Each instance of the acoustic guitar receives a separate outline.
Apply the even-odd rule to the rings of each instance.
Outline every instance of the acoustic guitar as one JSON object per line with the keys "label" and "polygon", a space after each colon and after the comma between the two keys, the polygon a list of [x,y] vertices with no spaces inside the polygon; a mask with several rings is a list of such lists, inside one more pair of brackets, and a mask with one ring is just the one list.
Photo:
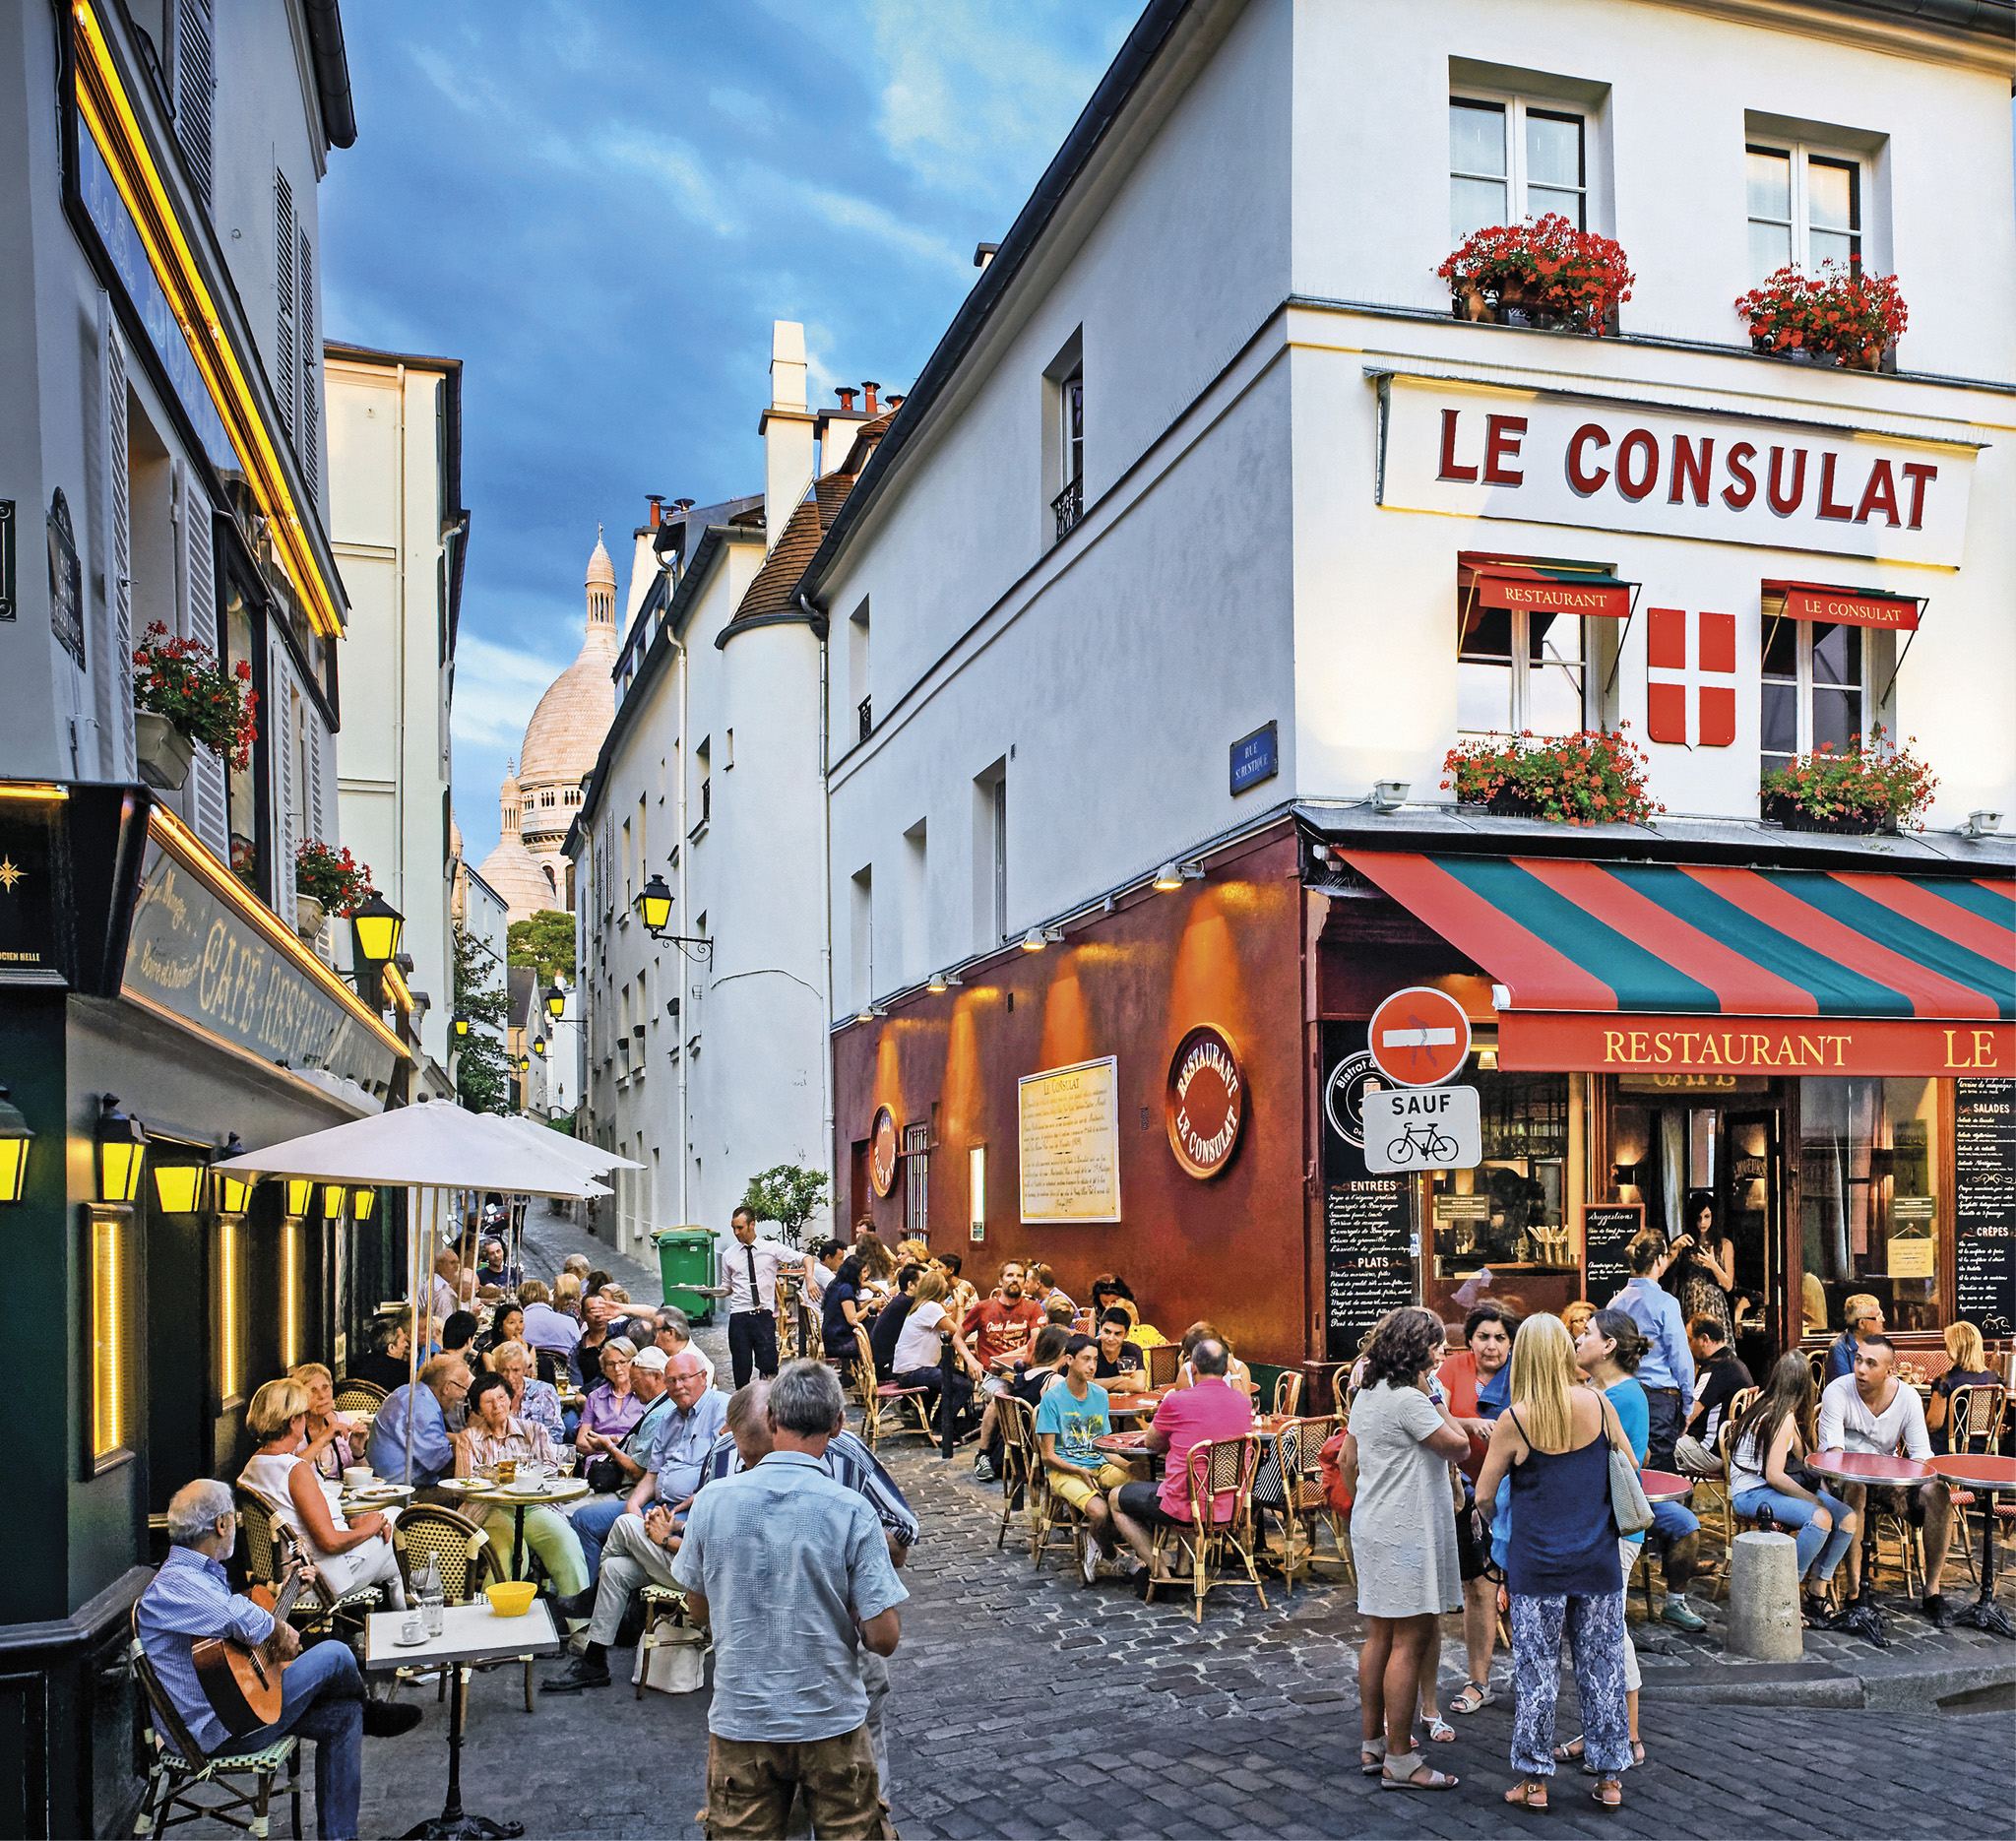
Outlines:
{"label": "acoustic guitar", "polygon": [[[191,1654],[197,1677],[213,1710],[234,1740],[279,1720],[284,1697],[283,1674],[286,1665],[265,1655],[260,1648],[226,1636],[194,1642]],[[267,1585],[254,1584],[244,1596],[272,1613],[277,1625],[284,1624],[305,1583],[301,1565],[290,1562],[277,1597]]]}

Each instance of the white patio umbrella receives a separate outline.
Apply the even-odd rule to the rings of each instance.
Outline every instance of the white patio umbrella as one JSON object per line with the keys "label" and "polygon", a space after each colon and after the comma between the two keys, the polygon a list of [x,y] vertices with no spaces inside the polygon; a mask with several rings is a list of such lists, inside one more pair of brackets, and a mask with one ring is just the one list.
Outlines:
{"label": "white patio umbrella", "polygon": [[[220,1171],[349,1185],[400,1186],[430,1191],[429,1225],[424,1239],[416,1231],[420,1212],[416,1204],[409,1210],[409,1295],[418,1301],[439,1240],[445,1192],[488,1188],[581,1200],[613,1193],[572,1159],[551,1150],[496,1128],[502,1121],[442,1102],[404,1107],[253,1151],[214,1166]],[[431,1292],[421,1305],[421,1332],[410,1338],[406,1477],[410,1480],[411,1389],[416,1383],[419,1346],[431,1336]]]}
{"label": "white patio umbrella", "polygon": [[[593,1174],[601,1175],[613,1169],[641,1170],[644,1166],[598,1146],[542,1126],[524,1114],[481,1114],[483,1122],[515,1144],[522,1144],[560,1158]],[[523,1243],[524,1210],[521,1205],[511,1210],[514,1224],[511,1267],[523,1273]]]}

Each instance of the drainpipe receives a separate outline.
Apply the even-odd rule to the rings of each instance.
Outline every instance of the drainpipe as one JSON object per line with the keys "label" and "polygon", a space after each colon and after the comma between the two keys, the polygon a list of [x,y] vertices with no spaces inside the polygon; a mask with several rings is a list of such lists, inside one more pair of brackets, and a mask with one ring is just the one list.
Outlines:
{"label": "drainpipe", "polygon": [[797,606],[809,617],[814,633],[819,635],[819,679],[818,755],[821,789],[822,850],[825,900],[824,922],[822,1028],[827,1031],[820,1054],[823,1122],[832,1207],[837,1211],[840,1192],[836,1162],[834,1098],[831,1069],[831,1048],[833,942],[830,788],[828,780],[830,737],[829,707],[829,641],[824,635],[825,617],[800,589],[794,596]]}
{"label": "drainpipe", "polygon": [[[678,769],[675,806],[678,858],[678,900],[677,922],[681,930],[690,930],[687,872],[688,866],[687,782],[690,769],[690,737],[688,726],[688,653],[684,643],[672,639],[678,675],[677,702]],[[686,989],[688,961],[683,948],[674,948],[681,1005],[676,1029],[680,1046],[677,1113],[679,1221],[683,1225],[693,1222],[689,1193],[690,1147],[689,1143],[688,1079],[690,1056],[685,1045],[687,1040],[684,998]]]}

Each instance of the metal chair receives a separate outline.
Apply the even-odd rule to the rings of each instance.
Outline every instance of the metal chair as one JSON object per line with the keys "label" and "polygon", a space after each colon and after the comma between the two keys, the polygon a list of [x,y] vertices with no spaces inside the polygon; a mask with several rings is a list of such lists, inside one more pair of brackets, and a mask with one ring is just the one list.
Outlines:
{"label": "metal chair", "polygon": [[[435,1503],[413,1503],[403,1510],[394,1526],[394,1544],[410,1603],[414,1600],[411,1581],[414,1569],[431,1556],[442,1581],[445,1602],[454,1606],[471,1602],[491,1583],[504,1583],[504,1573],[486,1531],[467,1516]],[[534,1656],[528,1655],[491,1662],[460,1665],[466,1686],[472,1674],[523,1663],[526,1711],[535,1712]],[[444,1670],[440,1678],[437,1700],[446,1698],[447,1677]],[[402,1670],[395,1674],[393,1691],[406,1677]]]}
{"label": "metal chair", "polygon": [[[245,1541],[248,1577],[277,1589],[290,1559],[308,1559],[294,1534],[275,1517],[269,1504],[246,1489],[234,1488],[233,1495]],[[361,1586],[329,1601],[319,1585],[310,1585],[299,1593],[287,1619],[305,1634],[331,1628],[340,1617],[361,1629],[363,1617],[383,1604],[382,1593],[374,1586]]]}
{"label": "metal chair", "polygon": [[[857,1353],[854,1377],[856,1396],[862,1415],[864,1439],[872,1451],[884,1427],[883,1410],[888,1407],[893,1424],[888,1428],[897,1432],[916,1430],[930,1443],[934,1436],[925,1412],[927,1389],[878,1381],[868,1331],[856,1326],[853,1331]],[[904,1402],[910,1402],[917,1418],[914,1428],[904,1422],[902,1412]]]}
{"label": "metal chair", "polygon": [[1283,1371],[1277,1378],[1273,1392],[1272,1412],[1275,1416],[1290,1417],[1297,1415],[1303,1386],[1303,1377],[1299,1371]]}
{"label": "metal chair", "polygon": [[[2000,1447],[2001,1431],[2009,1391],[1999,1384],[1979,1383],[1955,1387],[1948,1398],[1948,1450],[1973,1454],[1998,1454]],[[1951,1503],[1957,1522],[1955,1537],[1972,1578],[1979,1584],[1979,1565],[1967,1529],[1966,1510],[1976,1504],[1974,1492],[1954,1487],[1951,1491]]]}
{"label": "metal chair", "polygon": [[[257,1752],[206,1754],[196,1742],[160,1683],[139,1638],[138,1604],[133,1607],[128,1661],[150,1710],[150,1723],[143,1738],[148,1750],[147,1785],[134,1826],[135,1835],[150,1835],[197,1820],[218,1820],[266,1841],[272,1793],[283,1765],[286,1772],[286,1792],[291,1802],[291,1834],[298,1840],[302,1833],[299,1741],[291,1732]],[[222,1793],[223,1801],[206,1803],[190,1793],[207,1785]],[[234,1780],[251,1779],[249,1791]],[[178,1805],[187,1812],[173,1813]]]}
{"label": "metal chair", "polygon": [[335,1409],[343,1413],[374,1415],[388,1397],[388,1390],[359,1377],[348,1377],[338,1383],[333,1396]]}
{"label": "metal chair", "polygon": [[1179,1344],[1165,1343],[1147,1346],[1143,1351],[1150,1386],[1154,1389],[1167,1388],[1175,1382],[1181,1365],[1182,1354]]}
{"label": "metal chair", "polygon": [[[1254,1559],[1252,1487],[1260,1456],[1259,1440],[1249,1435],[1241,1438],[1198,1442],[1187,1455],[1185,1471],[1191,1515],[1187,1538],[1192,1556],[1192,1584],[1196,1620],[1201,1624],[1205,1595],[1217,1583],[1251,1584],[1265,1609],[1265,1593]],[[1243,1566],[1245,1579],[1223,1576],[1228,1549]],[[1220,1496],[1232,1496],[1230,1517],[1220,1522],[1213,1513]],[[1165,1525],[1157,1528],[1156,1551],[1163,1552],[1172,1531]],[[1146,1592],[1151,1602],[1155,1586],[1152,1576]]]}

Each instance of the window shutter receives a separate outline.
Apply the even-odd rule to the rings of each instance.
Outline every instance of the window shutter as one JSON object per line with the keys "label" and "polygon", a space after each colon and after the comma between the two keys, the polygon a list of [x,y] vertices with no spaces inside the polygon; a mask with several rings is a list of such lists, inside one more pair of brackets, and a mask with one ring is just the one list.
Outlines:
{"label": "window shutter", "polygon": [[296,844],[293,797],[295,698],[290,666],[284,647],[277,641],[270,643],[268,754],[272,767],[272,793],[275,910],[290,927],[295,922],[294,862]]}
{"label": "window shutter", "polygon": [[295,283],[296,234],[290,188],[284,174],[277,169],[274,177],[276,272],[278,315],[274,387],[283,423],[290,439],[295,433],[296,360],[296,305]]}
{"label": "window shutter", "polygon": [[137,774],[134,733],[131,597],[131,565],[126,355],[108,296],[101,294],[104,415],[103,428],[103,542],[100,551],[105,616],[95,700],[108,777],[128,781]]}
{"label": "window shutter", "polygon": [[304,699],[302,713],[305,730],[308,779],[308,794],[306,804],[311,832],[320,839],[328,820],[323,803],[323,780],[322,763],[323,730],[319,711],[310,700]]}
{"label": "window shutter", "polygon": [[[206,491],[184,466],[181,535],[185,560],[182,573],[185,601],[178,616],[181,631],[216,649],[219,639],[213,518]],[[209,748],[199,747],[195,752],[190,778],[191,821],[200,839],[222,863],[229,864],[225,764]]]}
{"label": "window shutter", "polygon": [[319,496],[319,415],[318,401],[319,357],[315,332],[315,301],[312,249],[304,232],[299,236],[296,272],[296,315],[299,331],[299,409],[297,452],[311,499]]}
{"label": "window shutter", "polygon": [[174,0],[174,102],[176,135],[191,176],[207,210],[212,205],[214,71],[211,0]]}

